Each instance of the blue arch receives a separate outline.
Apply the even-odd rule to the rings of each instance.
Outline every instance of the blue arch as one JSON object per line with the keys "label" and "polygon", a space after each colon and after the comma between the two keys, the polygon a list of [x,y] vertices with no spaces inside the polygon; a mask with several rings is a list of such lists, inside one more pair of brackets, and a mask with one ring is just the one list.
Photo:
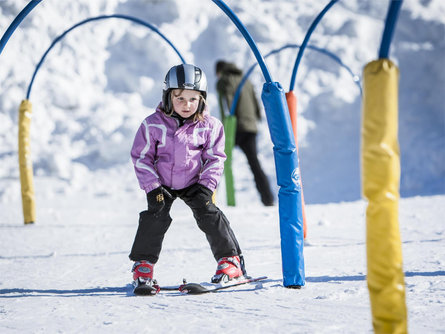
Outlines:
{"label": "blue arch", "polygon": [[[340,58],[331,52],[325,49],[310,45],[307,45],[307,49],[308,48],[326,55],[333,59],[335,61],[342,67],[346,69],[351,75],[353,80],[360,90],[360,94],[362,94],[362,89],[359,76],[354,74],[348,66],[342,62]],[[231,105],[230,114],[234,116],[235,112],[236,106],[240,97],[242,88],[250,75],[253,71],[257,64],[255,63],[248,69],[240,82],[234,95],[234,98]],[[288,44],[280,48],[273,50],[266,54],[264,58],[266,58],[274,54],[276,54],[286,49],[291,48],[301,48],[301,46],[294,44]]]}
{"label": "blue arch", "polygon": [[386,17],[385,26],[382,38],[382,40],[379,52],[379,57],[380,59],[384,58],[388,58],[389,54],[389,50],[398,16],[403,0],[392,0]]}
{"label": "blue arch", "polygon": [[23,20],[42,0],[31,0],[17,16],[13,21],[4,34],[0,40],[0,54],[1,54],[4,48],[17,27],[20,25]]}
{"label": "blue arch", "polygon": [[148,28],[160,35],[174,50],[177,54],[182,62],[182,63],[186,63],[183,57],[180,53],[167,37],[160,32],[156,27],[149,23],[137,18],[125,15],[117,14],[111,15],[105,15],[89,18],[82,21],[74,25],[65,31],[60,35],[54,39],[50,46],[45,52],[38,63],[33,74],[30,82],[28,88],[26,98],[29,100],[30,95],[33,83],[37,73],[46,57],[53,47],[67,35],[67,34],[80,26],[90,22],[107,19],[114,18],[122,19],[130,21],[139,24]]}
{"label": "blue arch", "polygon": [[221,9],[222,9],[225,14],[229,17],[239,30],[249,45],[251,49],[255,56],[264,76],[267,83],[273,82],[271,75],[263,58],[256,44],[250,34],[242,23],[239,19],[233,12],[223,1],[219,0],[211,0]]}
{"label": "blue arch", "polygon": [[295,62],[294,67],[291,78],[289,91],[290,91],[294,90],[295,80],[296,82],[296,77],[299,65],[307,44],[308,44],[310,38],[312,33],[315,29],[318,24],[326,13],[338,0],[331,0],[315,19],[311,25],[307,33],[306,34],[298,54]]}

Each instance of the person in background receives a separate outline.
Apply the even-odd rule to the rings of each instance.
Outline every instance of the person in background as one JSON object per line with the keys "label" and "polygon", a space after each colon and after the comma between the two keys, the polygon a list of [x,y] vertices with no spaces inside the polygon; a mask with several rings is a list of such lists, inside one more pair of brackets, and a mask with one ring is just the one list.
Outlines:
{"label": "person in background", "polygon": [[[235,143],[244,153],[254,177],[255,183],[262,202],[266,206],[274,206],[274,197],[271,190],[268,178],[264,172],[258,159],[256,140],[258,130],[257,123],[261,118],[260,108],[255,93],[253,85],[247,80],[242,89],[235,111],[237,123]],[[243,77],[243,72],[232,63],[219,60],[216,64],[215,69],[218,80],[216,84],[222,119],[229,115],[235,93]]]}

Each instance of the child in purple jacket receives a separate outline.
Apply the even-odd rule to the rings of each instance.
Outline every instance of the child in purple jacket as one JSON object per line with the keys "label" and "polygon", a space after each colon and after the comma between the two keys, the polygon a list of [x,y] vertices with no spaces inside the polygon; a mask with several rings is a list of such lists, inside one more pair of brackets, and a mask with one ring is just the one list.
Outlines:
{"label": "child in purple jacket", "polygon": [[172,221],[169,213],[174,200],[179,197],[191,208],[199,228],[205,233],[214,257],[218,263],[216,272],[211,281],[215,283],[241,277],[246,273],[239,245],[227,219],[220,209],[214,203],[212,197],[222,174],[226,156],[224,152],[225,138],[221,122],[210,115],[206,107],[207,81],[204,72],[198,67],[188,64],[171,67],[165,78],[162,101],[158,106],[155,112],[143,121],[136,134],[131,152],[131,155],[139,185],[146,193],[148,209],[140,213],[138,228],[129,258],[135,262],[132,270],[135,285],[151,285],[153,278],[153,266],[158,260],[164,236]]}

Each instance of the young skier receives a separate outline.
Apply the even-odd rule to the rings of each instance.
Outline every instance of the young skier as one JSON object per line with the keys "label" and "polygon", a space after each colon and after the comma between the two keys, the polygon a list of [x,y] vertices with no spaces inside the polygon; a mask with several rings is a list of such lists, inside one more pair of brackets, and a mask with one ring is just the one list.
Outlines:
{"label": "young skier", "polygon": [[131,152],[131,155],[139,185],[146,193],[148,208],[139,214],[139,224],[129,258],[135,262],[132,269],[135,285],[151,285],[153,278],[153,266],[158,260],[164,236],[172,221],[169,213],[174,200],[179,197],[191,208],[199,228],[205,233],[214,257],[217,261],[217,270],[211,281],[215,283],[231,280],[242,276],[246,273],[240,248],[229,222],[221,210],[214,204],[212,196],[220,180],[226,156],[224,152],[225,138],[221,122],[210,115],[206,107],[207,81],[204,72],[194,65],[185,64],[171,67],[165,78],[162,100],[155,112],[143,121],[136,134]]}

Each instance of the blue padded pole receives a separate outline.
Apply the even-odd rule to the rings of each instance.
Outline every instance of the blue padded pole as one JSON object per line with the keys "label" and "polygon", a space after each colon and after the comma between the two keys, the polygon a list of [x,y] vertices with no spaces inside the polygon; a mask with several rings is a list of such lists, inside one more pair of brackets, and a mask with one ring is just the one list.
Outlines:
{"label": "blue padded pole", "polygon": [[82,21],[74,25],[65,31],[60,35],[54,39],[50,46],[45,52],[36,66],[36,67],[28,87],[26,98],[29,99],[32,88],[33,83],[37,73],[46,57],[52,48],[70,32],[80,26],[93,21],[108,19],[113,18],[117,18],[127,20],[144,26],[150,29],[158,34],[172,47],[179,57],[184,64],[185,62],[184,58],[168,38],[159,31],[156,27],[149,23],[137,18],[125,15],[117,14],[111,15],[105,15],[89,18]]}
{"label": "blue padded pole", "polygon": [[17,16],[13,21],[6,31],[2,37],[0,41],[0,54],[1,54],[10,37],[11,37],[15,30],[21,23],[23,20],[42,0],[33,0],[28,3],[28,4]]}
{"label": "blue padded pole", "polygon": [[328,4],[320,13],[313,22],[310,27],[307,33],[301,46],[295,62],[294,67],[291,78],[290,86],[289,91],[293,91],[296,79],[296,77],[299,65],[307,44],[308,44],[310,38],[312,33],[325,14],[338,0],[333,0],[328,3]]}
{"label": "blue padded pole", "polygon": [[392,0],[387,14],[384,31],[380,48],[379,55],[379,59],[385,58],[389,58],[389,50],[399,13],[403,0]]}
{"label": "blue padded pole", "polygon": [[250,35],[237,17],[221,0],[211,0],[216,4],[229,16],[242,33],[254,53],[261,68],[266,81],[263,87],[262,100],[264,104],[271,137],[274,147],[274,154],[277,178],[277,182],[280,188],[278,193],[279,201],[280,231],[283,274],[283,286],[290,288],[299,288],[305,284],[303,249],[303,232],[301,192],[301,184],[299,177],[298,157],[295,142],[284,92],[279,83],[273,82],[263,58]]}

